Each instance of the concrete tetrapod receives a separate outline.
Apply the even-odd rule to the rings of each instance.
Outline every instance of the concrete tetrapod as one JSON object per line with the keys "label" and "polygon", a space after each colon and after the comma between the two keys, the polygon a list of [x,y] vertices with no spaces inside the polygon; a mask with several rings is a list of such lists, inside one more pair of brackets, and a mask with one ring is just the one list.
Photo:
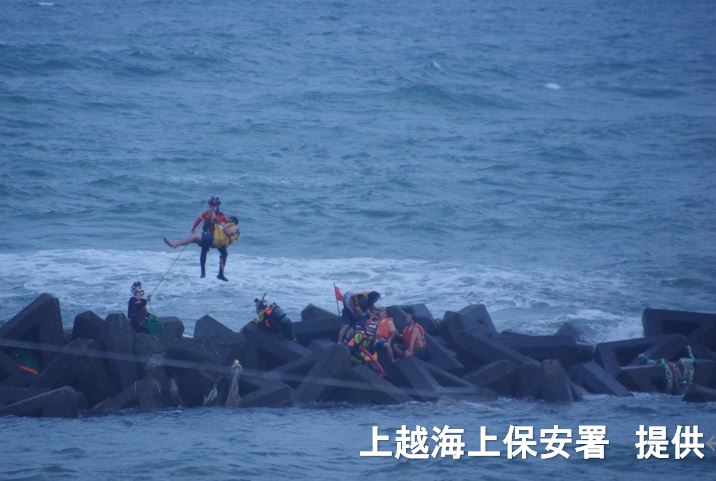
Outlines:
{"label": "concrete tetrapod", "polygon": [[[16,315],[0,327],[0,338],[37,342],[43,344],[54,344],[60,346],[65,343],[65,334],[63,328],[58,299],[49,294],[43,293]],[[42,360],[42,366],[47,364],[57,354],[51,350],[40,350],[36,352],[38,358]]]}
{"label": "concrete tetrapod", "polygon": [[60,388],[42,393],[2,407],[0,409],[0,417],[5,416],[53,417],[73,418],[78,417],[80,406],[80,394],[68,385]]}

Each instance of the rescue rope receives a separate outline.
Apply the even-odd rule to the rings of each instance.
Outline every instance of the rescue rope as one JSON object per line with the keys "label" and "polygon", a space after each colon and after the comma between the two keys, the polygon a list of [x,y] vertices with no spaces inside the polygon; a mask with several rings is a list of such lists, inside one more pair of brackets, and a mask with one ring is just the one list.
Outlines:
{"label": "rescue rope", "polygon": [[[176,263],[182,255],[186,248],[188,244],[185,244],[182,248],[179,253],[174,260],[167,271],[164,274],[160,280],[156,285],[153,290],[149,295],[148,297],[151,298],[165,279]],[[149,300],[148,303],[150,302]]]}

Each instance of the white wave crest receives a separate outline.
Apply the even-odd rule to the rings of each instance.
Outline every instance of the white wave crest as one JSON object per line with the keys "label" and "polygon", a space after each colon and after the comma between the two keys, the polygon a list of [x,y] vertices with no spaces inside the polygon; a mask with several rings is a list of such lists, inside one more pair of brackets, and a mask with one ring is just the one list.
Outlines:
{"label": "white wave crest", "polygon": [[132,282],[141,280],[147,295],[153,292],[152,307],[159,315],[177,315],[189,326],[202,315],[208,314],[234,328],[239,328],[253,317],[253,299],[267,292],[267,299],[278,302],[294,321],[300,320],[300,312],[309,302],[330,310],[336,310],[333,288],[333,281],[343,290],[369,289],[381,292],[383,305],[426,303],[437,318],[441,318],[446,310],[457,310],[471,303],[484,303],[489,310],[499,330],[508,329],[537,333],[553,332],[562,322],[571,321],[583,327],[597,339],[611,338],[615,332],[632,333],[634,316],[627,318],[606,308],[594,309],[589,302],[596,304],[600,296],[627,289],[622,280],[615,276],[553,271],[521,271],[494,266],[464,265],[419,260],[359,258],[341,259],[270,258],[246,256],[230,252],[226,270],[229,283],[217,281],[218,255],[211,250],[207,264],[207,278],[199,279],[199,249],[190,244],[182,254],[178,251],[47,250],[30,253],[0,253],[0,262],[4,266],[0,279],[6,287],[0,297],[3,301],[1,319],[10,317],[37,293],[48,292],[58,297],[66,314],[72,316],[83,310],[90,309],[103,316],[111,312],[125,312]]}

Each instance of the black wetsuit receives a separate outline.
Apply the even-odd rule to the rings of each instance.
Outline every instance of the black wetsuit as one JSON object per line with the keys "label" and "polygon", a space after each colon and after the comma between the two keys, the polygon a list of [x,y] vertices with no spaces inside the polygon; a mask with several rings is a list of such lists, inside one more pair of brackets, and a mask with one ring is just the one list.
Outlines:
{"label": "black wetsuit", "polygon": [[207,254],[213,242],[214,234],[214,224],[215,226],[214,219],[208,218],[204,220],[202,231],[202,235],[200,244],[201,250],[200,258],[201,276],[202,278],[205,277],[205,270],[206,260]]}
{"label": "black wetsuit", "polygon": [[[207,254],[212,246],[214,239],[214,234],[215,220],[208,218],[203,221],[202,235],[200,243],[201,251],[200,257],[201,277],[205,278],[205,270]],[[220,254],[220,264],[219,277],[223,279],[223,267],[225,264],[228,254],[226,247],[218,247],[217,249]]]}
{"label": "black wetsuit", "polygon": [[296,339],[292,326],[292,322],[278,305],[273,304],[262,310],[259,317],[263,320],[260,324],[263,328],[276,334],[281,335],[287,339],[292,341]]}
{"label": "black wetsuit", "polygon": [[130,320],[133,329],[137,332],[149,333],[149,332],[145,325],[147,316],[147,300],[143,298],[137,300],[134,296],[129,299],[128,306],[128,312],[127,316]]}

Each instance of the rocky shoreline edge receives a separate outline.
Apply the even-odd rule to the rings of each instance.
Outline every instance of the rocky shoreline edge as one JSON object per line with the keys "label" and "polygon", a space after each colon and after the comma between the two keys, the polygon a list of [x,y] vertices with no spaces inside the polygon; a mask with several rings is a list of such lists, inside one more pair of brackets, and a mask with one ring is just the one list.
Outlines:
{"label": "rocky shoreline edge", "polygon": [[286,340],[249,323],[237,332],[207,315],[196,321],[193,337],[184,336],[184,322],[176,317],[162,317],[159,335],[135,333],[124,314],[110,314],[105,320],[88,310],[75,317],[72,329],[64,330],[57,297],[44,293],[0,327],[0,416],[67,417],[114,412],[127,409],[154,410],[177,406],[277,407],[326,403],[387,404],[448,399],[482,402],[504,397],[541,399],[547,402],[568,403],[579,401],[588,393],[630,397],[633,392],[668,393],[690,402],[716,401],[716,314],[645,308],[642,318],[644,337],[594,344],[585,341],[574,326],[566,322],[554,335],[532,335],[496,330],[485,305],[474,304],[436,319],[424,303],[387,307],[400,332],[405,321],[402,312],[409,312],[425,329],[427,341],[426,359],[408,358],[384,365],[388,377],[381,376],[366,365],[354,365],[347,348],[334,342],[343,322],[335,313],[309,304],[293,327],[298,342]]}

